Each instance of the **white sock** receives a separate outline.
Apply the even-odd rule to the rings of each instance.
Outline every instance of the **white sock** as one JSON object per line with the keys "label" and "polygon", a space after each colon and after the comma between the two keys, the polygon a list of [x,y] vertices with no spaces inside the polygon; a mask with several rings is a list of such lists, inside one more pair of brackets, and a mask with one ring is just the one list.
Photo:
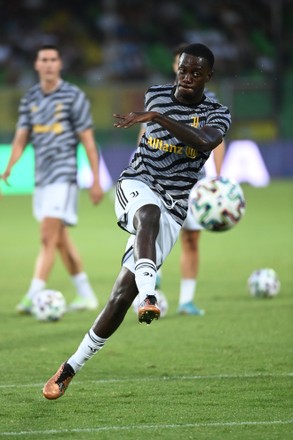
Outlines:
{"label": "white sock", "polygon": [[185,304],[183,303],[193,302],[195,294],[196,287],[197,281],[194,279],[181,279],[180,285],[179,304],[180,305]]}
{"label": "white sock", "polygon": [[71,276],[72,281],[76,288],[78,295],[84,298],[89,298],[91,299],[96,297],[94,292],[89,282],[87,274],[85,272],[81,272],[81,273]]}
{"label": "white sock", "polygon": [[135,269],[135,279],[136,283],[139,293],[140,303],[144,300],[147,294],[155,294],[156,276],[157,271],[155,263],[149,259],[141,258],[136,262]]}
{"label": "white sock", "polygon": [[91,328],[87,334],[84,337],[77,350],[66,362],[70,364],[74,371],[77,372],[84,366],[85,362],[93,357],[104,345],[107,339],[101,338],[96,335],[92,329]]}
{"label": "white sock", "polygon": [[44,280],[35,278],[31,280],[31,283],[29,288],[26,294],[26,297],[32,299],[35,294],[40,291],[44,289],[46,285],[46,283]]}

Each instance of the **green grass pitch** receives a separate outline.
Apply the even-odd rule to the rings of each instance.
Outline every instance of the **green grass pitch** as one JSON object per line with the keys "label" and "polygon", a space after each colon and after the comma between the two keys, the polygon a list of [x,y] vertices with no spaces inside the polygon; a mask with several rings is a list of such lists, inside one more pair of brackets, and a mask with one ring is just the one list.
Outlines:
{"label": "green grass pitch", "polygon": [[[254,188],[243,184],[247,205],[246,214],[234,229],[221,233],[203,232],[201,239],[201,262],[196,301],[206,312],[205,317],[183,317],[176,314],[179,283],[179,241],[166,261],[163,270],[162,289],[170,301],[168,315],[150,326],[138,325],[136,315],[130,309],[123,324],[103,348],[74,379],[64,397],[56,401],[46,401],[41,394],[43,384],[76,348],[96,317],[96,312],[68,314],[58,323],[39,323],[34,318],[15,314],[15,306],[27,289],[38,248],[38,226],[31,216],[31,196],[13,196],[0,198],[0,347],[0,438],[23,439],[104,439],[114,440],[171,439],[223,440],[238,439],[272,440],[293,438],[292,360],[293,248],[293,181],[273,181],[267,188]],[[81,193],[79,226],[71,231],[83,257],[86,270],[99,297],[101,307],[105,304],[118,271],[128,235],[117,227],[113,206],[113,193],[108,193],[101,205],[93,208],[86,192]],[[273,267],[281,279],[281,291],[276,298],[269,300],[251,298],[247,289],[247,279],[252,271],[262,267]],[[74,296],[73,287],[58,258],[48,286],[62,291],[69,302]]]}

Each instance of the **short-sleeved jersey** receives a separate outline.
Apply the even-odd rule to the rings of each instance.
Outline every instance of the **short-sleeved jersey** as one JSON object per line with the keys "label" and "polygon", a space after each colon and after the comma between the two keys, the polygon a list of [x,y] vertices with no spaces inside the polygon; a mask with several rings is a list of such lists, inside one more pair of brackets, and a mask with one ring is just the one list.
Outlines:
{"label": "short-sleeved jersey", "polygon": [[36,186],[42,186],[54,183],[60,183],[65,182],[76,183],[77,175],[77,146],[79,142],[78,133],[92,127],[92,120],[90,112],[90,105],[84,93],[77,87],[63,80],[57,89],[45,95],[38,83],[30,89],[20,101],[17,128],[27,128],[30,132],[30,139],[35,151],[35,182]]}
{"label": "short-sleeved jersey", "polygon": [[[142,137],[130,165],[121,173],[119,179],[136,179],[144,182],[161,196],[166,207],[170,209],[171,214],[181,226],[187,214],[189,192],[200,177],[200,172],[211,152],[200,152],[194,147],[185,144],[160,125],[154,122],[147,122],[145,133]],[[222,105],[215,100],[205,95],[200,103],[193,105],[184,105],[175,98],[175,86],[171,84],[154,86],[148,89],[145,96],[145,111],[156,111],[177,121],[198,128],[208,125],[218,129],[224,138],[231,122],[231,116],[228,108]]]}

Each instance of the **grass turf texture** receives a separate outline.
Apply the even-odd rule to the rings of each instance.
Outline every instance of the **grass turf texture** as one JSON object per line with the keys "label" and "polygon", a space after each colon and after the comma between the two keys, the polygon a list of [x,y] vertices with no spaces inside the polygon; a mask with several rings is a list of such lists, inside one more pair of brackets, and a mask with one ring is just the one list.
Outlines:
{"label": "grass turf texture", "polygon": [[[38,228],[31,216],[30,196],[3,197],[0,201],[0,276],[1,290],[0,327],[1,349],[0,378],[0,438],[43,439],[157,439],[292,439],[292,290],[292,260],[293,238],[292,181],[276,181],[266,188],[243,187],[247,203],[246,215],[233,230],[221,233],[203,232],[201,239],[201,263],[196,304],[207,311],[204,317],[183,317],[176,314],[179,283],[179,242],[164,265],[162,289],[167,295],[169,303],[169,315],[150,326],[140,325],[131,309],[122,325],[100,353],[75,377],[64,397],[57,401],[46,401],[41,394],[42,385],[76,348],[96,316],[95,312],[69,313],[58,323],[39,323],[34,318],[15,314],[15,306],[27,289],[38,247]],[[105,304],[118,271],[128,235],[116,226],[112,194],[108,194],[100,206],[92,207],[86,193],[82,193],[80,203],[80,225],[71,232],[83,257],[85,267],[98,294],[101,307]],[[261,267],[273,267],[281,279],[281,293],[274,299],[253,299],[248,293],[246,283],[251,271]],[[69,302],[74,296],[74,289],[58,259],[47,287],[62,291]]]}

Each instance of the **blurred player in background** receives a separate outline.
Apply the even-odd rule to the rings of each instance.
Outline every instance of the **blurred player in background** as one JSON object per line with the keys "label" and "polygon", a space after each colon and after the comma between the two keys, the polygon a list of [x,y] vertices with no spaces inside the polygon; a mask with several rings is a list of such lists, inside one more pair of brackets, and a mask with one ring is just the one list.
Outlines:
{"label": "blurred player in background", "polygon": [[229,128],[231,118],[228,108],[203,95],[205,85],[211,78],[213,74],[214,55],[208,48],[201,44],[186,46],[180,57],[176,84],[157,85],[149,88],[145,95],[145,112],[133,112],[126,115],[114,115],[118,121],[114,124],[117,128],[128,128],[136,124],[146,123],[146,131],[142,137],[132,161],[119,177],[116,189],[115,209],[119,225],[130,234],[122,261],[122,267],[113,287],[109,300],[83,339],[76,352],[66,360],[44,386],[43,395],[48,399],[56,399],[62,396],[74,376],[94,354],[98,352],[121,324],[135,297],[139,295],[141,303],[138,312],[138,321],[147,324],[160,317],[155,288],[157,268],[161,266],[174,246],[187,213],[189,192],[197,181],[200,171],[213,149],[219,145]]}
{"label": "blurred player in background", "polygon": [[34,66],[40,81],[30,89],[21,100],[19,108],[19,115],[16,132],[12,144],[12,152],[5,171],[0,177],[6,182],[14,165],[20,158],[27,144],[31,141],[35,154],[35,189],[33,199],[33,214],[40,223],[40,234],[41,248],[37,258],[33,275],[28,291],[17,306],[17,312],[22,313],[31,313],[32,300],[34,294],[45,288],[49,276],[54,264],[56,251],[60,253],[63,263],[70,275],[77,292],[76,298],[69,306],[69,310],[96,309],[98,305],[98,300],[83,269],[81,258],[69,235],[68,226],[76,225],[78,220],[77,213],[78,192],[77,181],[77,146],[79,141],[84,145],[93,175],[93,183],[89,190],[90,198],[95,205],[103,198],[103,192],[100,185],[98,171],[98,155],[93,133],[89,102],[82,91],[74,85],[64,81],[61,77],[62,62],[58,48],[51,45],[41,46],[37,53]]}
{"label": "blurred player in background", "polygon": [[[181,237],[181,244],[180,267],[181,276],[179,298],[178,314],[187,315],[198,315],[202,316],[205,312],[196,305],[194,300],[197,284],[197,279],[199,268],[199,249],[200,231],[203,229],[201,225],[197,223],[190,209],[189,209],[186,219],[182,226],[180,237]],[[214,160],[216,176],[220,175],[225,152],[225,144],[223,140],[218,147],[214,149],[209,160]],[[185,43],[181,43],[174,48],[173,53],[173,70],[175,74],[177,73],[180,53],[189,44]],[[156,288],[160,291],[162,280],[162,272],[158,270],[157,279],[157,284]],[[205,89],[204,93],[211,98],[216,99],[215,94]],[[139,140],[145,132],[145,126],[142,126],[139,135]],[[199,178],[205,177],[205,171],[203,167]],[[134,303],[134,309],[137,310],[137,299]]]}

